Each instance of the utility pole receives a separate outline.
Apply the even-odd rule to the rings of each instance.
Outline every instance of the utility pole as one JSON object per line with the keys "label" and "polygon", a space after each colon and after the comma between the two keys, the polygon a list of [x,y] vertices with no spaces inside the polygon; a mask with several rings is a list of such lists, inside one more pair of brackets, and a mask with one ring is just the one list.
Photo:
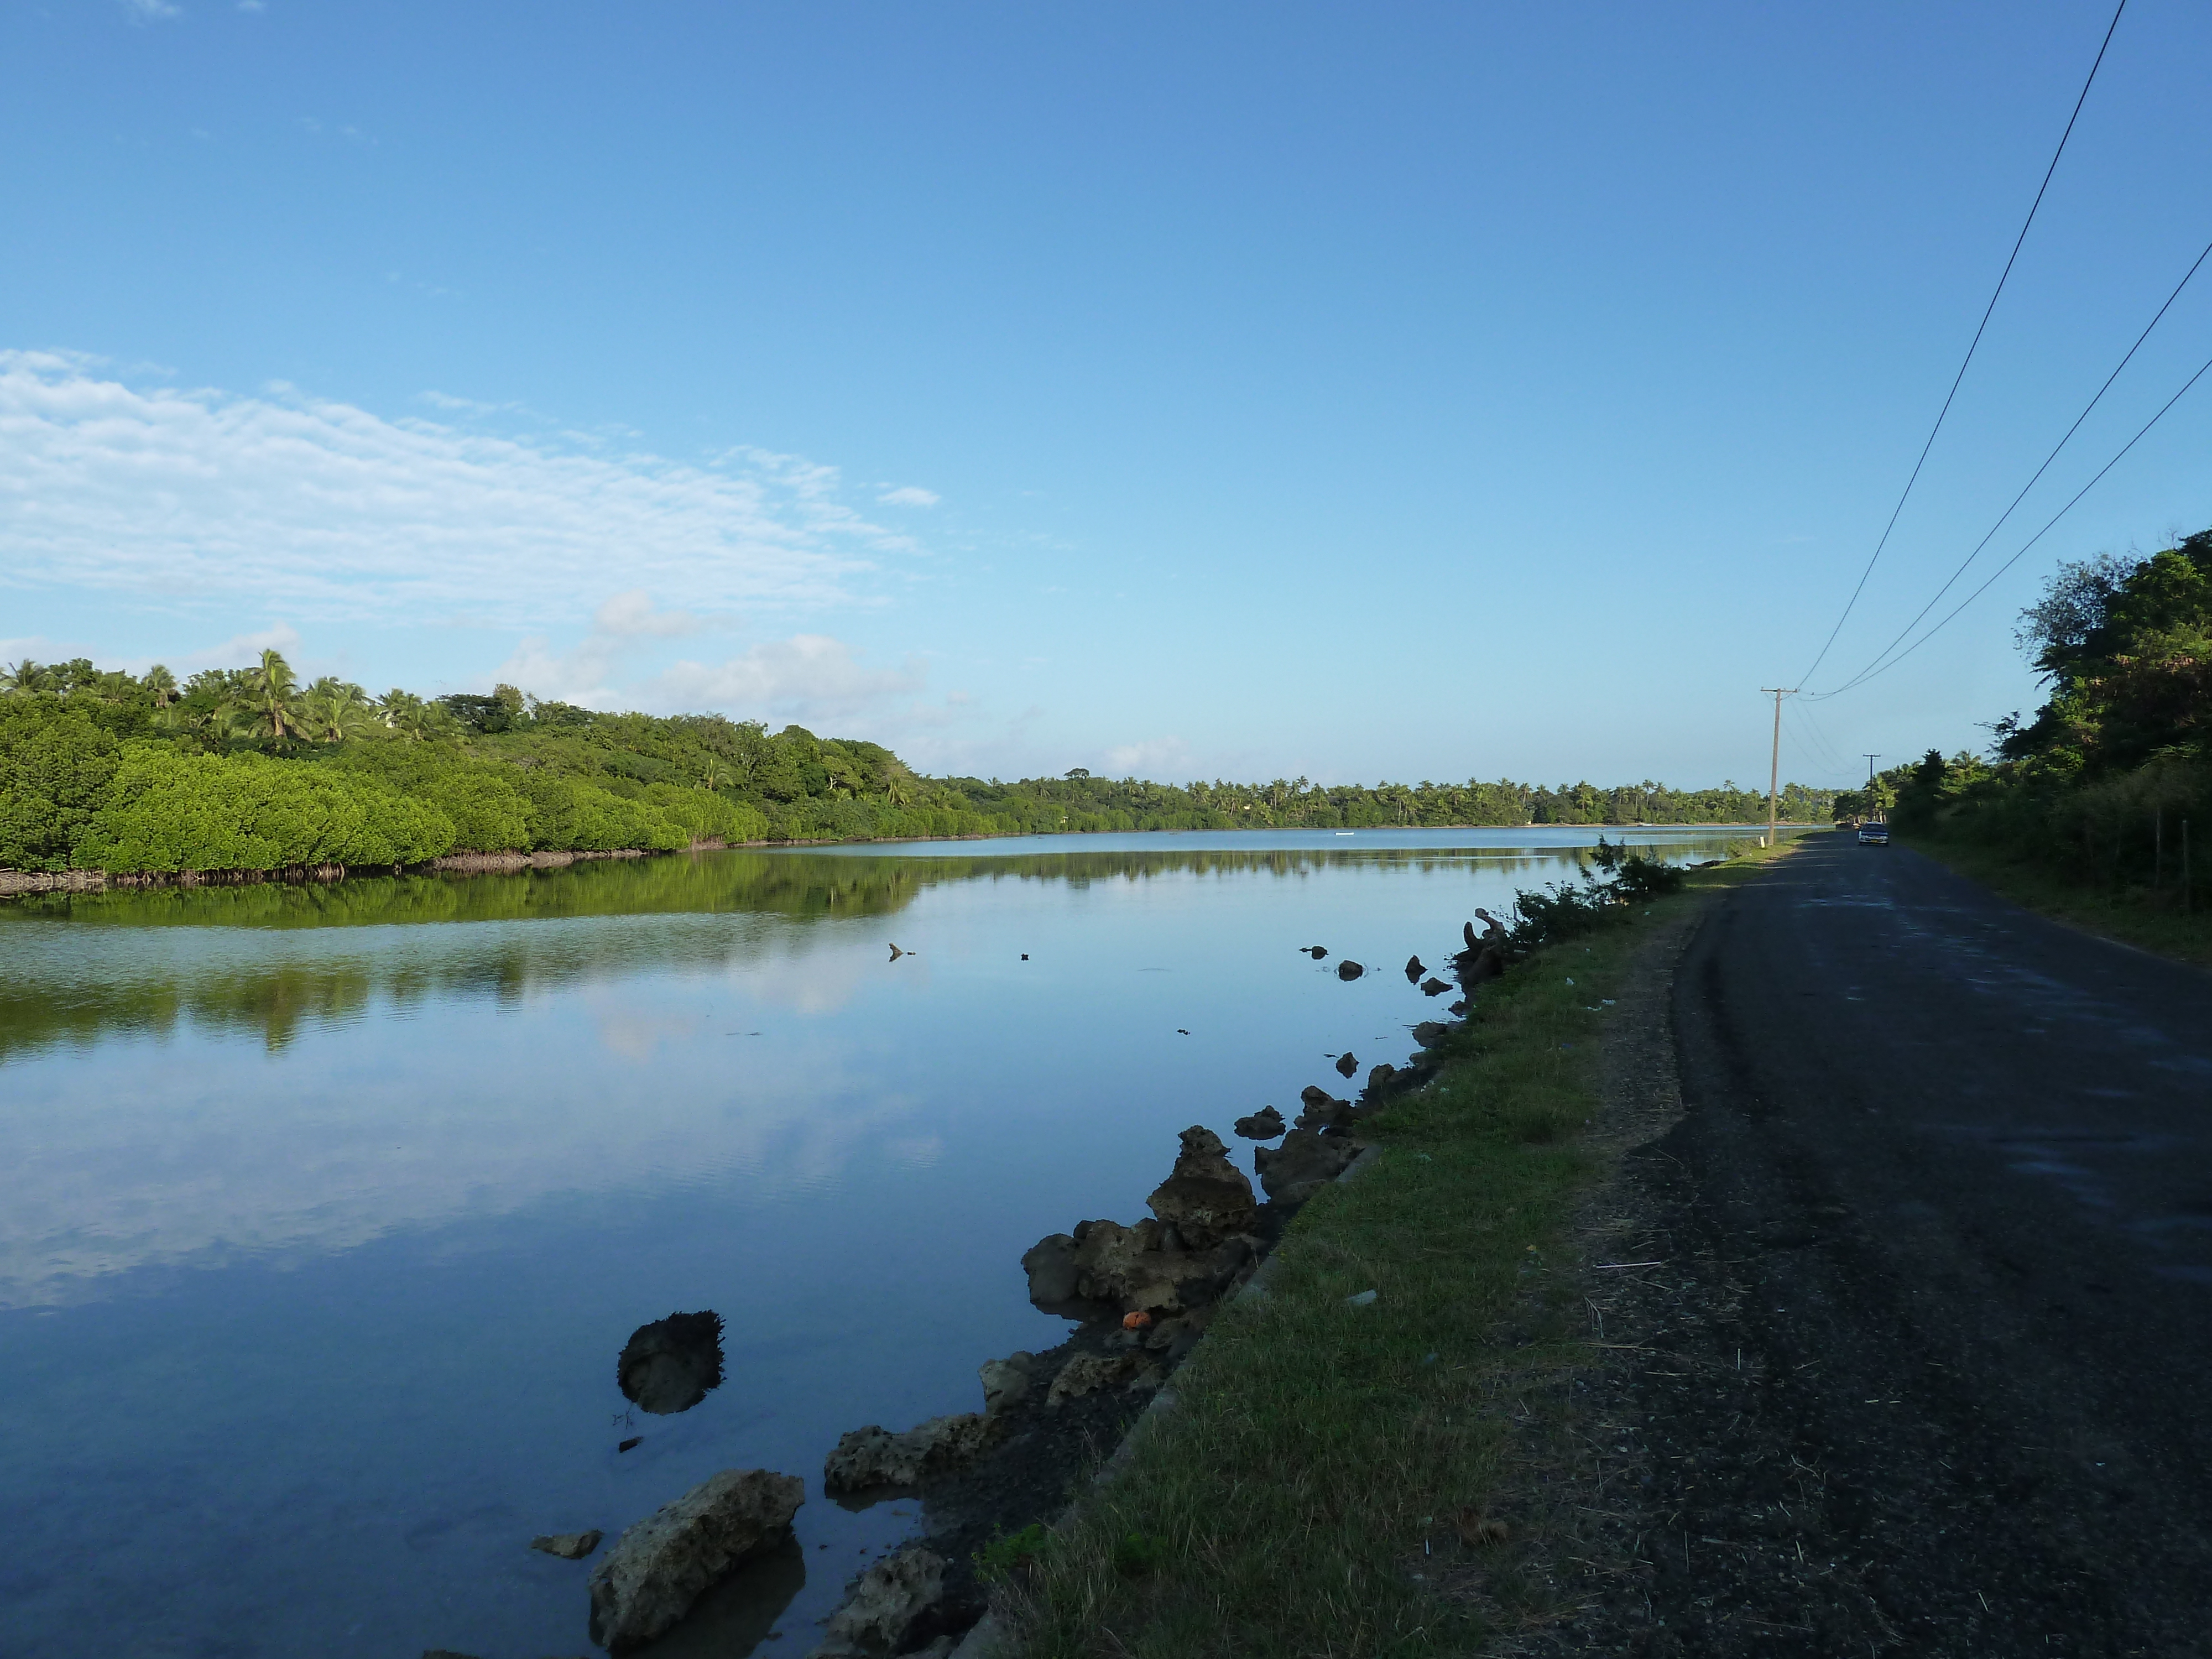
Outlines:
{"label": "utility pole", "polygon": [[1762,692],[1772,695],[1775,699],[1772,749],[1770,775],[1770,803],[1768,831],[1765,844],[1771,850],[1776,844],[1778,830],[1778,757],[1781,702],[1784,696],[1796,694],[1796,688],[1761,688]]}
{"label": "utility pole", "polygon": [[1869,782],[1870,790],[1875,781],[1875,771],[1873,763],[1881,757],[1875,753],[1868,753],[1863,756],[1869,762]]}

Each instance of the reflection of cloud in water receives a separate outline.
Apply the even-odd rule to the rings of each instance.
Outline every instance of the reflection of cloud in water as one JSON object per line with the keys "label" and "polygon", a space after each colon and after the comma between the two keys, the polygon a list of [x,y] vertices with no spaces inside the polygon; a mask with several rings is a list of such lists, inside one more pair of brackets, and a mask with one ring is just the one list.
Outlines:
{"label": "reflection of cloud in water", "polygon": [[98,1299],[106,1277],[147,1267],[220,1267],[255,1257],[277,1262],[352,1248],[392,1232],[520,1211],[554,1195],[720,1183],[737,1204],[773,1202],[838,1184],[855,1154],[913,1115],[917,1104],[832,1043],[753,1047],[744,1066],[721,1055],[709,1021],[695,1043],[663,1048],[651,1069],[589,1060],[608,1030],[665,1038],[677,1015],[656,1012],[643,994],[604,1003],[594,1022],[560,998],[494,1025],[477,1009],[447,1010],[459,1034],[382,1025],[331,1040],[344,1052],[314,1054],[317,1083],[303,1087],[297,1049],[279,1066],[243,1063],[234,1044],[142,1047],[110,1056],[96,1084],[67,1060],[10,1067],[17,1109],[0,1118],[0,1165],[11,1170],[12,1200],[0,1209],[0,1308]]}
{"label": "reflection of cloud in water", "polygon": [[884,1156],[895,1163],[915,1168],[927,1167],[938,1162],[944,1153],[945,1143],[941,1135],[931,1134],[923,1136],[894,1138],[883,1142],[882,1148]]}
{"label": "reflection of cloud in water", "polygon": [[679,1015],[641,1011],[629,1006],[602,1006],[598,1011],[597,1025],[601,1042],[610,1050],[640,1064],[651,1060],[662,1042],[696,1037],[703,1029],[702,1017],[694,1014]]}

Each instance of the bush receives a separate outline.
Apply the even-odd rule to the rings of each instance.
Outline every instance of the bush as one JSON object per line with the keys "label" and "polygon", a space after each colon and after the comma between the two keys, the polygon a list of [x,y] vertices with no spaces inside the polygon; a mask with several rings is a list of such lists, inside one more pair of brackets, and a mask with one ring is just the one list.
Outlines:
{"label": "bush", "polygon": [[276,869],[313,865],[390,865],[422,862],[452,848],[454,831],[451,821],[434,808],[367,779],[326,769],[286,763],[255,755],[188,757],[152,744],[126,745],[104,803],[82,836],[76,861],[114,873]]}
{"label": "bush", "polygon": [[0,867],[29,871],[57,871],[67,868],[117,768],[119,745],[113,736],[78,711],[51,697],[22,696],[0,701]]}

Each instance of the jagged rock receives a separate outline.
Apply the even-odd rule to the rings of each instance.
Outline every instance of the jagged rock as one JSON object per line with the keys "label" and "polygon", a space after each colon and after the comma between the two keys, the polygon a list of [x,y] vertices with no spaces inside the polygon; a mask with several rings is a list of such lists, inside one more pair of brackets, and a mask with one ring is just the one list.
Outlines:
{"label": "jagged rock", "polygon": [[1334,1180],[1357,1154],[1358,1149],[1346,1139],[1324,1137],[1310,1127],[1293,1129],[1279,1149],[1256,1148],[1255,1158],[1262,1186],[1272,1200],[1291,1205],[1301,1203],[1322,1185]]}
{"label": "jagged rock", "polygon": [[1065,1304],[1074,1300],[1078,1295],[1079,1271],[1076,1263],[1077,1240],[1066,1234],[1057,1234],[1043,1238],[1021,1258],[1021,1264],[1028,1276],[1030,1300],[1041,1306]]}
{"label": "jagged rock", "polygon": [[1158,1386],[1163,1377],[1158,1367],[1139,1353],[1126,1352],[1114,1356],[1078,1355],[1065,1364],[1048,1391],[1047,1408],[1057,1407],[1066,1399],[1083,1396],[1104,1388],[1123,1385],[1135,1391]]}
{"label": "jagged rock", "polygon": [[1451,988],[1447,982],[1437,978],[1432,977],[1422,982],[1419,988],[1424,994],[1431,997],[1445,993]]}
{"label": "jagged rock", "polygon": [[1390,1085],[1397,1075],[1397,1069],[1393,1066],[1384,1062],[1370,1069],[1366,1085],[1367,1091],[1372,1094],[1378,1094]]}
{"label": "jagged rock", "polygon": [[1502,952],[1494,945],[1486,944],[1481,947],[1460,953],[1453,958],[1455,976],[1463,992],[1471,995],[1479,985],[1504,973],[1504,966]]}
{"label": "jagged rock", "polygon": [[696,1313],[676,1313],[638,1328],[629,1339],[617,1361],[617,1382],[624,1396],[651,1414],[674,1414],[696,1406],[722,1379],[721,1318],[715,1311],[706,1310]]}
{"label": "jagged rock", "polygon": [[1026,1397],[1031,1383],[1035,1356],[1026,1351],[1018,1351],[1005,1358],[987,1361],[978,1370],[985,1397],[987,1418],[994,1418]]}
{"label": "jagged rock", "polygon": [[793,1516],[804,1500],[805,1485],[799,1478],[761,1469],[721,1471],[625,1531],[590,1575],[591,1640],[616,1652],[641,1644],[674,1625],[702,1592],[746,1559],[788,1538]]}
{"label": "jagged rock", "polygon": [[1339,1055],[1334,1066],[1340,1076],[1349,1079],[1358,1070],[1358,1060],[1352,1053],[1347,1051]]}
{"label": "jagged rock", "polygon": [[1256,1222],[1257,1206],[1249,1180],[1229,1161],[1225,1146],[1210,1130],[1194,1125],[1180,1135],[1181,1149],[1169,1178],[1151,1194],[1147,1204],[1160,1221],[1173,1227],[1188,1249],[1205,1250],[1229,1238],[1248,1233]]}
{"label": "jagged rock", "polygon": [[872,1425],[843,1434],[824,1463],[824,1492],[858,1492],[880,1486],[911,1486],[966,1464],[981,1451],[990,1437],[990,1422],[982,1413],[964,1413],[933,1419],[908,1431],[895,1434]]}
{"label": "jagged rock", "polygon": [[872,1564],[854,1581],[845,1603],[827,1620],[824,1640],[811,1650],[807,1659],[878,1659],[901,1651],[920,1617],[943,1597],[947,1562],[924,1547],[912,1544]]}
{"label": "jagged rock", "polygon": [[1434,1047],[1442,1042],[1452,1028],[1439,1022],[1425,1021],[1414,1026],[1412,1033],[1416,1042],[1424,1048]]}
{"label": "jagged rock", "polygon": [[1326,957],[1328,953],[1327,947],[1316,945],[1309,947],[1299,947],[1303,951],[1308,954],[1317,962]]}
{"label": "jagged rock", "polygon": [[1426,969],[1417,954],[1409,957],[1404,970],[1409,983],[1418,982]]}
{"label": "jagged rock", "polygon": [[1279,1110],[1269,1104],[1259,1113],[1237,1119],[1234,1125],[1234,1131],[1238,1136],[1256,1140],[1271,1139],[1283,1133],[1287,1125]]}
{"label": "jagged rock", "polygon": [[1359,963],[1347,959],[1340,963],[1336,971],[1340,979],[1347,981],[1358,979],[1366,971]]}
{"label": "jagged rock", "polygon": [[581,1559],[592,1553],[603,1539],[603,1532],[594,1529],[576,1533],[537,1536],[531,1540],[530,1547],[568,1560]]}
{"label": "jagged rock", "polygon": [[1234,1236],[1203,1251],[1169,1248],[1169,1229],[1161,1221],[1147,1218],[1127,1229],[1110,1221],[1086,1221],[1078,1227],[1079,1293],[1085,1298],[1113,1303],[1127,1312],[1170,1313],[1213,1302],[1251,1260],[1254,1248],[1248,1239]]}
{"label": "jagged rock", "polygon": [[1455,1017],[1463,1017],[1468,1011],[1468,1003],[1462,998],[1448,1006],[1447,1012]]}
{"label": "jagged rock", "polygon": [[1345,1126],[1357,1120],[1357,1110],[1349,1101],[1330,1096],[1324,1091],[1310,1085],[1300,1096],[1305,1108],[1295,1122],[1298,1129],[1313,1130]]}

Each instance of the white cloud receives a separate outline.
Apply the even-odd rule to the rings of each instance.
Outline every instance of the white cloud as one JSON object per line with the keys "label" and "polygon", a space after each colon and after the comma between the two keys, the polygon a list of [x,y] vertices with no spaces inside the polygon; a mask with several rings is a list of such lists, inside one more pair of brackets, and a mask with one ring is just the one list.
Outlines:
{"label": "white cloud", "polygon": [[1109,774],[1117,776],[1145,776],[1157,780],[1186,778],[1191,775],[1192,755],[1188,744],[1178,736],[1167,737],[1110,747],[1105,751]]}
{"label": "white cloud", "polygon": [[262,630],[238,634],[219,644],[181,657],[174,665],[189,671],[211,667],[234,667],[253,664],[264,649],[272,649],[287,653],[297,653],[301,645],[301,635],[289,623],[279,623]]}
{"label": "white cloud", "polygon": [[182,16],[182,8],[168,0],[125,0],[125,9],[136,21],[161,21]]}
{"label": "white cloud", "polygon": [[690,660],[678,662],[642,690],[648,703],[659,708],[717,710],[741,718],[775,716],[805,722],[851,720],[863,714],[880,715],[887,705],[921,691],[927,670],[915,658],[896,669],[875,669],[864,666],[851,645],[823,635],[799,635],[787,640],[762,643],[714,666]]}
{"label": "white cloud", "polygon": [[605,707],[620,696],[611,683],[615,668],[629,654],[654,642],[693,635],[709,624],[684,611],[656,611],[646,590],[634,589],[611,597],[599,606],[587,637],[571,650],[556,653],[545,635],[526,637],[497,672],[497,678],[544,699]]}
{"label": "white cloud", "polygon": [[914,546],[842,504],[836,470],[794,457],[742,449],[696,465],[646,453],[581,453],[551,440],[525,441],[416,419],[394,421],[279,386],[258,397],[131,385],[96,374],[90,359],[58,353],[0,352],[0,586],[71,589],[183,605],[272,606],[307,618],[432,620],[461,611],[520,628],[565,622],[618,580],[685,596],[703,611],[764,604],[816,605],[848,599],[879,556]]}
{"label": "white cloud", "polygon": [[892,489],[878,497],[878,501],[893,505],[922,507],[931,507],[939,503],[941,498],[937,493],[919,486],[905,486]]}

